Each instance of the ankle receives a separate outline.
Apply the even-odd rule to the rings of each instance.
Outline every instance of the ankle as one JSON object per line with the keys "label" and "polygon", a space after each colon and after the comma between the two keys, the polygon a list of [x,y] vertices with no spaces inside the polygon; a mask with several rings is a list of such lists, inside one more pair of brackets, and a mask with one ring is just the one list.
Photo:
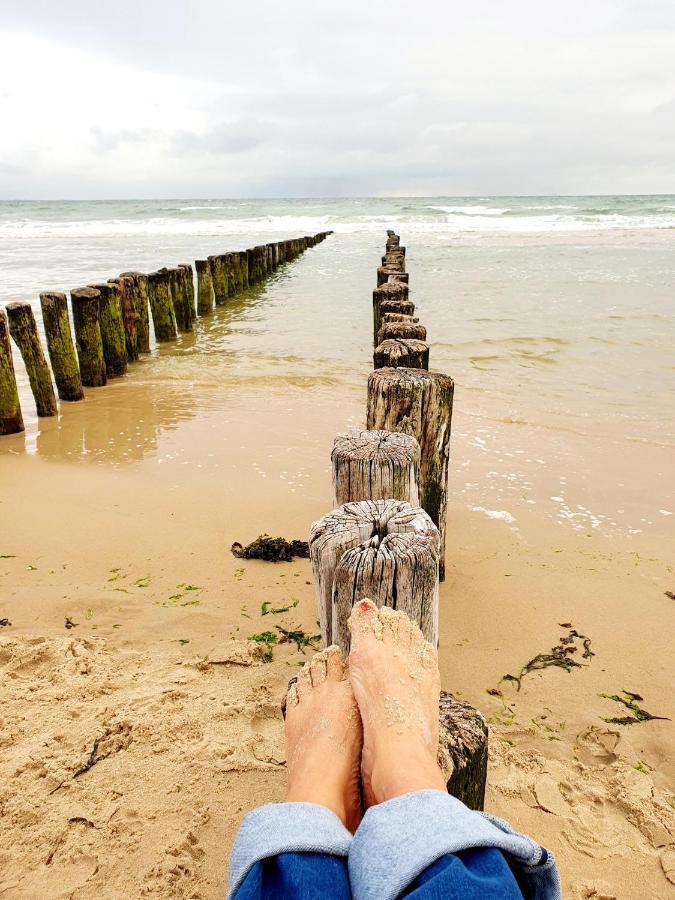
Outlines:
{"label": "ankle", "polygon": [[421,754],[416,759],[408,755],[403,759],[392,764],[385,762],[375,766],[371,778],[371,787],[377,803],[382,803],[404,794],[427,789],[439,790],[445,792],[447,788],[445,777],[436,760],[429,755]]}
{"label": "ankle", "polygon": [[318,785],[314,787],[302,786],[289,786],[287,793],[286,802],[299,802],[310,803],[325,807],[336,815],[346,827],[350,828],[348,805],[345,797],[341,795],[339,791],[329,789]]}

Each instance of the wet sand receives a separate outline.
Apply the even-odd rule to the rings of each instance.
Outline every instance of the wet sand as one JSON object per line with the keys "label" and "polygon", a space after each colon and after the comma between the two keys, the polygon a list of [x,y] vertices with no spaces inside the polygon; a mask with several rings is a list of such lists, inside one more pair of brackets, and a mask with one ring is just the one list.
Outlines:
{"label": "wet sand", "polygon": [[[273,662],[265,662],[248,636],[280,627],[317,633],[308,561],[274,564],[236,560],[228,549],[234,540],[249,541],[262,532],[303,539],[310,522],[331,507],[329,453],[335,431],[362,421],[363,387],[325,383],[312,386],[280,383],[278,388],[160,380],[153,360],[139,375],[102,389],[34,437],[3,442],[0,458],[0,617],[12,622],[0,629],[0,812],[0,897],[221,897],[231,841],[246,809],[283,796],[285,780],[279,699],[289,676],[306,657],[293,645],[276,645]],[[671,519],[663,515],[648,532],[631,534],[606,520],[557,518],[527,499],[551,496],[546,466],[528,495],[511,495],[506,484],[487,497],[470,486],[509,472],[474,443],[477,430],[494,412],[457,403],[448,544],[448,577],[441,590],[441,666],[443,685],[481,708],[492,723],[488,808],[545,843],[559,857],[566,897],[632,900],[667,897],[675,882],[675,794],[673,790],[674,722],[657,720],[619,726],[602,720],[630,713],[621,703],[599,696],[629,691],[642,697],[638,707],[673,720],[672,645],[675,604],[664,592],[673,589]],[[583,638],[575,638],[577,668],[548,667],[525,675],[520,689],[500,679],[556,645],[572,628],[589,639],[593,656],[583,657]],[[569,476],[564,501],[572,511],[586,496],[584,480]],[[655,466],[649,446],[642,461],[645,481]],[[264,601],[289,611],[261,615]]]}

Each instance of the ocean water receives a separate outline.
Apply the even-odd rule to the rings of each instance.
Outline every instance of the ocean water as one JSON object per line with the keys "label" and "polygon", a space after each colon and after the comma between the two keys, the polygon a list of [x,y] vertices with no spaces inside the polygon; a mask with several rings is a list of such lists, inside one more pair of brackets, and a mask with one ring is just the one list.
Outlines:
{"label": "ocean water", "polygon": [[[637,532],[663,526],[675,508],[672,481],[675,440],[675,196],[412,198],[325,200],[190,200],[0,203],[0,305],[16,299],[33,301],[39,316],[39,290],[67,290],[133,269],[150,270],[272,240],[333,229],[334,236],[198,325],[196,332],[141,363],[142,378],[167,392],[177,383],[189,383],[205,410],[218,405],[222,386],[267,390],[271,386],[322,390],[328,398],[343,390],[360,397],[372,362],[372,290],[388,227],[401,234],[417,313],[429,332],[432,367],[455,377],[457,414],[453,440],[467,478],[456,488],[469,504],[512,525],[508,501],[544,505],[561,521],[582,528],[611,523]],[[25,451],[34,452],[41,431],[54,425],[36,421],[21,362],[16,359],[27,429]],[[571,481],[586,487],[571,500],[566,486]]]}

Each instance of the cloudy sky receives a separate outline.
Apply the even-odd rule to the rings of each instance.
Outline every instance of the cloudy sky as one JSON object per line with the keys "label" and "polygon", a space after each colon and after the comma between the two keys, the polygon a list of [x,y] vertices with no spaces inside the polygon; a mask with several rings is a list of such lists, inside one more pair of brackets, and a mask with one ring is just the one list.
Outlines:
{"label": "cloudy sky", "polygon": [[0,199],[202,197],[675,192],[675,0],[344,0],[333,4],[313,0],[37,0],[0,0]]}

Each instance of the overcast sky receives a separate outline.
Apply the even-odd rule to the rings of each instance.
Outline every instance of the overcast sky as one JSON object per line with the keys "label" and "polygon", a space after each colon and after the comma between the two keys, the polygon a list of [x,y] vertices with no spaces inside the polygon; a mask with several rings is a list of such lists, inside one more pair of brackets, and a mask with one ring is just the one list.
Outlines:
{"label": "overcast sky", "polygon": [[0,0],[0,199],[301,196],[675,192],[675,0],[352,0],[335,3],[311,0]]}

